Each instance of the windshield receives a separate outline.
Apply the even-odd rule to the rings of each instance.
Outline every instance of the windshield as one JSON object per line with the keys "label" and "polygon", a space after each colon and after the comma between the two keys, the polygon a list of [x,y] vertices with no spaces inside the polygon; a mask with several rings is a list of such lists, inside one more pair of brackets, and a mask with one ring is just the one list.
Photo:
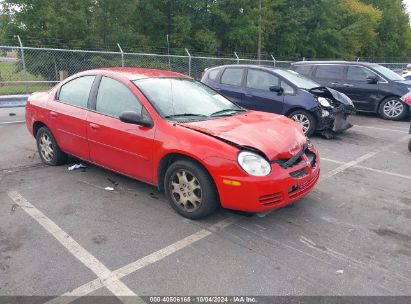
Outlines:
{"label": "windshield", "polygon": [[141,91],[142,91],[159,113],[163,117],[175,120],[181,119],[186,120],[188,118],[193,120],[200,119],[207,119],[211,117],[233,115],[238,112],[242,112],[246,110],[234,104],[230,101],[203,84],[195,80],[182,78],[150,78],[133,81]]}
{"label": "windshield", "polygon": [[374,65],[376,66],[372,66],[372,68],[386,78],[392,81],[402,81],[406,80],[404,78],[393,71],[383,66],[379,65]]}
{"label": "windshield", "polygon": [[277,69],[279,70],[275,70],[275,72],[289,81],[295,85],[299,88],[306,89],[308,90],[316,87],[320,87],[320,84],[319,84],[312,80],[294,71],[290,70],[283,70]]}

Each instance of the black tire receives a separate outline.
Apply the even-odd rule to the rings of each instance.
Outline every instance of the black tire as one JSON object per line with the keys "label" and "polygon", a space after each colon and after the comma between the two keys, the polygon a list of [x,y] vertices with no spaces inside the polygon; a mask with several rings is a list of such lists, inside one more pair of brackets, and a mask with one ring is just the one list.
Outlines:
{"label": "black tire", "polygon": [[215,185],[211,177],[205,169],[194,161],[188,160],[178,160],[169,166],[166,172],[164,182],[165,193],[173,209],[182,216],[191,219],[198,219],[206,217],[213,213],[220,205],[218,193]]}
{"label": "black tire", "polygon": [[[408,105],[402,102],[399,98],[395,97],[388,97],[381,102],[379,109],[379,113],[382,118],[388,120],[398,121],[404,119],[408,112]],[[399,114],[397,109],[402,109],[400,113]]]}
{"label": "black tire", "polygon": [[408,145],[408,149],[411,153],[411,140],[410,138]]}
{"label": "black tire", "polygon": [[[317,124],[316,118],[309,112],[304,110],[298,110],[291,112],[288,116],[288,117],[301,124],[303,128],[304,133],[307,137],[311,136],[315,132]],[[304,121],[308,121],[309,124],[307,129],[306,127],[307,126],[303,124]]]}
{"label": "black tire", "polygon": [[[40,157],[43,163],[54,166],[65,164],[67,161],[68,156],[59,147],[53,135],[49,129],[44,126],[39,129],[36,135],[37,146]],[[47,145],[50,149],[52,150],[47,150]]]}

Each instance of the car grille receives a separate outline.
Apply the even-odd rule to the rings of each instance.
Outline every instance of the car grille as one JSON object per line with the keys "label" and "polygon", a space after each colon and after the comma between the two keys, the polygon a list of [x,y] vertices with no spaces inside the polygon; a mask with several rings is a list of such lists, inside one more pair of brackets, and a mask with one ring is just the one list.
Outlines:
{"label": "car grille", "polygon": [[282,202],[283,200],[283,195],[281,192],[260,196],[259,199],[260,203],[265,206],[268,206],[278,204]]}
{"label": "car grille", "polygon": [[297,186],[293,186],[289,192],[289,198],[292,199],[300,195],[310,188],[315,184],[319,177],[319,170],[318,172],[313,178],[302,184]]}

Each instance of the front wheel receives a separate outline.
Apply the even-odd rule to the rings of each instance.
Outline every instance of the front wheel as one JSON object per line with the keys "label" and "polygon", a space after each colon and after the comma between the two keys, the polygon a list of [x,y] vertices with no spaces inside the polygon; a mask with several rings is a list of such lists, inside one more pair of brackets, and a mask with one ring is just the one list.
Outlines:
{"label": "front wheel", "polygon": [[36,138],[38,150],[41,159],[43,163],[54,166],[63,164],[67,162],[67,154],[62,151],[59,147],[55,139],[50,130],[46,127],[41,127],[36,134]]}
{"label": "front wheel", "polygon": [[297,110],[293,112],[288,116],[288,117],[297,122],[302,126],[303,130],[304,133],[307,137],[312,135],[315,131],[316,127],[316,120],[314,116],[310,113],[308,111],[302,110]]}
{"label": "front wheel", "polygon": [[181,215],[190,219],[198,219],[203,218],[213,213],[219,205],[219,200],[218,193],[210,175],[199,165],[193,161],[187,160],[178,160],[170,165],[165,174],[164,187],[166,195],[173,209]]}
{"label": "front wheel", "polygon": [[404,104],[400,99],[393,97],[385,99],[381,104],[380,107],[380,114],[382,118],[389,120],[395,120],[395,121],[404,119],[407,113],[407,105]]}

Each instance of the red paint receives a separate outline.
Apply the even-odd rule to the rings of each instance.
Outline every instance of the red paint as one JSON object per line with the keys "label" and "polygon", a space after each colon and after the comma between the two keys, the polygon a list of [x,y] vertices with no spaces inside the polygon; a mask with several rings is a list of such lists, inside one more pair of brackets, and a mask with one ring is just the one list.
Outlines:
{"label": "red paint", "polygon": [[[237,156],[240,150],[226,141],[260,150],[271,161],[281,158],[290,158],[301,149],[306,140],[297,124],[284,116],[252,111],[242,114],[203,121],[175,124],[164,119],[157,113],[144,96],[131,81],[139,78],[156,77],[188,77],[181,74],[165,71],[131,68],[111,68],[83,72],[75,75],[53,88],[50,92],[33,94],[29,98],[26,108],[26,121],[28,129],[33,134],[33,124],[40,121],[51,130],[62,150],[77,157],[131,177],[154,185],[158,184],[158,168],[161,160],[171,153],[178,153],[194,159],[205,167],[213,178],[218,190],[222,206],[226,208],[256,212],[279,208],[292,202],[307,194],[317,182],[319,174],[319,156],[314,147],[310,145],[309,149],[316,154],[317,164],[312,168],[304,154],[301,163],[285,170],[276,163],[272,163],[272,171],[268,176],[262,177],[251,176],[241,169],[237,162]],[[56,93],[61,85],[73,78],[83,75],[99,75],[106,75],[121,81],[137,96],[149,113],[154,123],[153,129],[122,122],[115,118],[55,101]],[[301,178],[293,178],[290,173],[306,167],[308,174]],[[223,184],[223,179],[233,180],[241,182],[241,186]],[[288,193],[292,186],[298,186],[298,190]]]}

